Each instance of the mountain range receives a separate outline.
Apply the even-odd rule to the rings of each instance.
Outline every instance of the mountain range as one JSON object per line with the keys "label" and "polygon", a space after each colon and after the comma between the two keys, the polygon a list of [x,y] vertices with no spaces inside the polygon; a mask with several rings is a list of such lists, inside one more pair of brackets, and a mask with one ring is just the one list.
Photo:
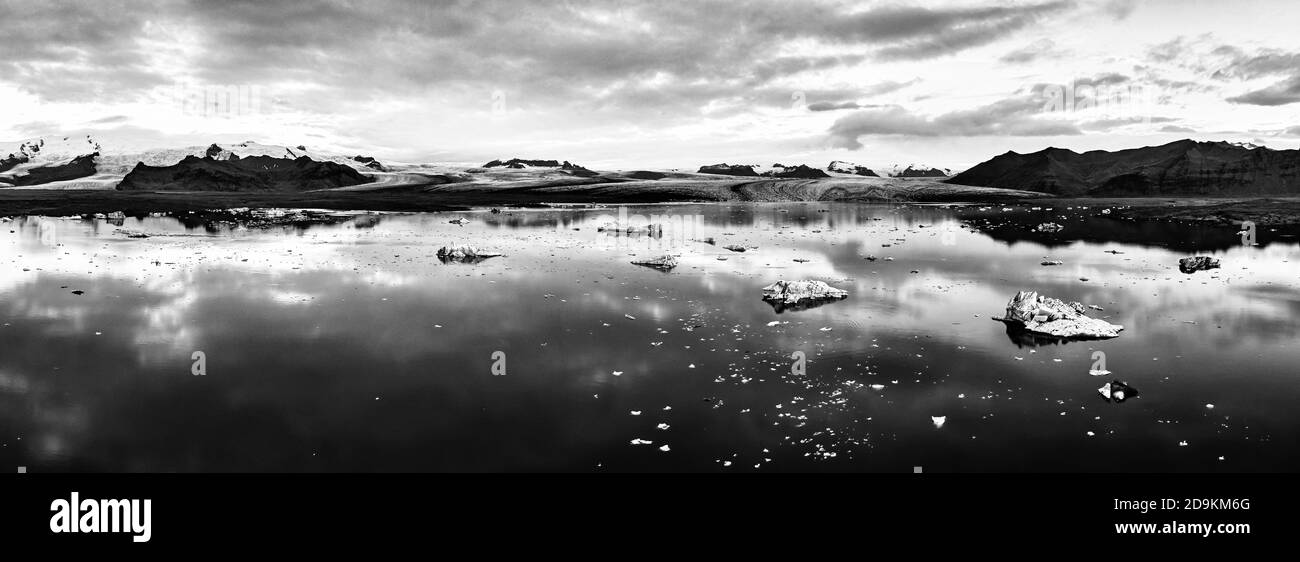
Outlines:
{"label": "mountain range", "polygon": [[[110,152],[89,136],[44,138],[0,145],[0,188],[89,189],[132,191],[308,191],[334,189],[384,189],[409,186],[451,185],[536,186],[589,185],[640,182],[712,182],[716,179],[834,181],[879,179],[872,168],[835,160],[824,168],[776,163],[769,166],[725,163],[701,166],[696,173],[669,171],[600,172],[564,160],[504,158],[471,168],[425,164],[384,163],[373,157],[250,142],[151,150],[134,153]],[[1300,195],[1300,150],[1277,150],[1245,144],[1183,140],[1159,146],[1113,151],[1076,152],[1056,147],[1028,154],[1007,152],[953,176],[950,170],[914,164],[885,169],[889,178],[938,180],[954,185],[1020,190],[1058,196],[1179,196]]]}
{"label": "mountain range", "polygon": [[1092,151],[1081,153],[1059,148],[1049,148],[1029,154],[1004,153],[946,180],[954,184],[989,187],[1011,187],[1063,196],[1156,196],[1179,195],[1223,196],[1262,195],[1300,195],[1300,150],[1275,150],[1259,146],[1224,142],[1203,142],[1181,140],[1164,145],[1116,151]]}

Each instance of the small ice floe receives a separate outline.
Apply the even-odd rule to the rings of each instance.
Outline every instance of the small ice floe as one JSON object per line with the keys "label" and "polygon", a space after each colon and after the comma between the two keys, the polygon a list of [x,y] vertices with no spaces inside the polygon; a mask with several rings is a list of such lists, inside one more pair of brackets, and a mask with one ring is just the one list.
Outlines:
{"label": "small ice floe", "polygon": [[770,327],[776,326],[782,323],[779,321],[772,321],[766,324],[769,328]]}
{"label": "small ice floe", "polygon": [[1110,370],[1100,369],[1093,369],[1089,371],[1089,375],[1094,376],[1106,376],[1111,374]]}
{"label": "small ice floe", "polygon": [[620,376],[624,373],[621,371],[613,371],[612,374],[614,376]]}
{"label": "small ice floe", "polygon": [[1087,431],[1086,434],[1087,436],[1091,437],[1095,436],[1095,433],[1092,431]]}
{"label": "small ice floe", "polygon": [[1180,259],[1179,264],[1180,271],[1187,274],[1191,274],[1199,271],[1220,268],[1220,261],[1216,259],[1206,256],[1198,256]]}
{"label": "small ice floe", "polygon": [[633,316],[629,314],[625,314],[624,317],[630,320],[635,320],[637,319]]}
{"label": "small ice floe", "polygon": [[1188,446],[1188,442],[1184,440],[1182,441],[1180,441],[1179,444],[1180,447],[1184,447]]}
{"label": "small ice floe", "polygon": [[653,441],[636,438],[630,441],[632,445],[652,445]]}
{"label": "small ice floe", "polygon": [[670,425],[666,423],[661,423],[656,426],[658,430],[668,430],[670,427]]}
{"label": "small ice floe", "polygon": [[668,452],[671,450],[670,449],[669,445],[664,445],[659,448],[660,451],[664,452]]}
{"label": "small ice floe", "polygon": [[1118,380],[1114,380],[1105,384],[1098,389],[1099,394],[1107,401],[1117,403],[1122,403],[1131,398],[1138,396],[1137,390],[1123,382]]}
{"label": "small ice floe", "polygon": [[838,300],[848,297],[847,291],[833,287],[821,281],[789,281],[781,280],[762,288],[763,299],[792,305],[804,301]]}
{"label": "small ice floe", "polygon": [[630,411],[630,415],[635,416],[640,416],[642,413],[642,411]]}
{"label": "small ice floe", "polygon": [[657,257],[637,260],[631,262],[632,264],[659,270],[663,271],[667,271],[677,267],[678,263],[676,258],[670,254]]}
{"label": "small ice floe", "polygon": [[445,246],[440,248],[436,254],[439,259],[444,262],[463,262],[472,263],[482,261],[489,258],[502,256],[501,253],[483,250],[477,248],[469,245],[460,245],[458,246]]}
{"label": "small ice floe", "polygon": [[884,385],[878,384],[874,384],[869,386],[869,388],[878,391],[882,390],[886,388]]}
{"label": "small ice floe", "polygon": [[1214,409],[1216,405],[1212,404],[1207,404],[1204,406],[1208,409]]}
{"label": "small ice floe", "polygon": [[946,421],[946,416],[932,416],[932,421],[936,428],[942,428]]}

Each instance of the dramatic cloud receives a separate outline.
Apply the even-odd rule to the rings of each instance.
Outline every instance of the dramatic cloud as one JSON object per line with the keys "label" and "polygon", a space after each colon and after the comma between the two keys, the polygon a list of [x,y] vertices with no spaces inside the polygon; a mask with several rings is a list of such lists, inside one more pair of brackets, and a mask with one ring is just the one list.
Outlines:
{"label": "dramatic cloud", "polygon": [[881,136],[890,135],[932,137],[941,136],[1049,136],[1082,134],[1077,126],[1045,117],[1043,97],[1036,95],[1025,95],[974,109],[950,112],[931,117],[918,116],[899,106],[858,112],[839,119],[830,127],[828,143],[834,147],[854,150],[862,147],[859,137],[868,135]]}
{"label": "dramatic cloud", "polygon": [[1228,101],[1235,103],[1268,106],[1276,106],[1300,102],[1300,74],[1297,75],[1268,87],[1238,96],[1228,98]]}
{"label": "dramatic cloud", "polygon": [[[1067,9],[1072,3],[1060,0],[1013,6],[926,8],[888,5],[863,9],[837,1],[795,4],[776,0],[612,3],[589,0],[539,1],[426,2],[415,0],[230,2],[114,0],[89,4],[58,2],[12,6],[22,17],[0,19],[0,43],[8,55],[3,63],[6,79],[46,99],[74,99],[133,93],[184,78],[212,84],[262,84],[296,82],[346,90],[358,102],[381,92],[412,92],[439,86],[453,93],[506,88],[543,103],[579,99],[582,91],[659,78],[680,82],[706,79],[744,89],[796,74],[854,66],[871,57],[918,59],[949,54],[993,41],[1044,17]],[[800,42],[854,51],[840,54],[790,55],[781,52]],[[313,103],[321,97],[319,92],[294,98],[296,104]]]}
{"label": "dramatic cloud", "polygon": [[[1067,83],[1112,90],[1143,88],[1178,113],[1159,112],[1217,131],[1276,130],[1296,101],[1300,43],[1284,24],[1300,9],[1288,4],[1239,6],[1226,13],[1220,5],[1122,0],[693,0],[688,2],[639,0],[227,0],[101,0],[97,2],[0,0],[0,123],[0,138],[89,130],[145,142],[182,138],[202,144],[218,138],[335,146],[397,158],[482,160],[515,151],[548,152],[537,156],[614,161],[652,154],[675,163],[684,158],[779,160],[838,157],[869,135],[952,141],[973,155],[988,148],[972,138],[991,134],[1030,145],[1053,135],[1102,144],[1174,132],[1112,123],[1113,118],[1084,112],[1043,115],[1029,93],[1034,84]],[[194,114],[185,100],[229,91],[248,92],[251,111],[227,115]],[[1247,109],[1253,122],[1234,124]]]}

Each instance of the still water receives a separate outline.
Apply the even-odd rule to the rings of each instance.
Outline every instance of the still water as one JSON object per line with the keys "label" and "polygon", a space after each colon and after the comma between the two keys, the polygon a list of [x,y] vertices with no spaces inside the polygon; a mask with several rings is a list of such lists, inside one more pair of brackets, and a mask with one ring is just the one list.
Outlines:
{"label": "still water", "polygon": [[[1098,215],[1098,209],[810,204],[629,205],[629,215],[663,215],[673,226],[662,237],[614,235],[596,228],[617,216],[618,208],[381,215],[310,227],[200,228],[164,216],[121,221],[23,218],[0,224],[0,465],[47,471],[914,471],[1296,471],[1299,467],[1300,252],[1296,239],[1261,229],[1258,246],[1241,245],[1231,230],[1125,223]],[[1090,314],[1126,326],[1118,339],[1064,343],[1035,340],[992,320],[1022,288],[1104,309]],[[761,299],[761,288],[779,279],[816,279],[850,292],[848,299],[804,310],[778,310]],[[461,242],[506,254],[478,263],[442,263],[437,248]],[[1183,275],[1176,262],[1196,250],[1222,259],[1222,269]],[[1097,389],[1111,380],[1127,381],[1140,395],[1120,403],[1103,400]],[[680,265],[667,273],[629,263],[663,254],[677,254]],[[1033,232],[1033,225],[1051,221],[1065,226],[1059,234]],[[1111,376],[1092,376],[1100,357]],[[122,230],[150,233],[150,238],[127,238]]]}

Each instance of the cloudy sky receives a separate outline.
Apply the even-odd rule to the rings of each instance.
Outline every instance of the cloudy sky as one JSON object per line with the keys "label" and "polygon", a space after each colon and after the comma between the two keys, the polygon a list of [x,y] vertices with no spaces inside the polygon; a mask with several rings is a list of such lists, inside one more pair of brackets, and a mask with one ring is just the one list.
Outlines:
{"label": "cloudy sky", "polygon": [[1083,150],[1153,145],[1181,138],[1242,141],[1282,148],[1300,147],[1300,3],[1293,0],[997,0],[902,2],[815,0],[709,0],[421,1],[417,0],[273,1],[101,0],[86,2],[0,0],[0,141],[89,133],[107,147],[127,149],[249,140],[358,153],[411,162],[478,163],[496,157],[559,158],[601,168],[688,167],[717,162],[824,164],[837,158],[878,167],[913,162],[960,169],[1011,149],[1023,152],[1054,146]]}

